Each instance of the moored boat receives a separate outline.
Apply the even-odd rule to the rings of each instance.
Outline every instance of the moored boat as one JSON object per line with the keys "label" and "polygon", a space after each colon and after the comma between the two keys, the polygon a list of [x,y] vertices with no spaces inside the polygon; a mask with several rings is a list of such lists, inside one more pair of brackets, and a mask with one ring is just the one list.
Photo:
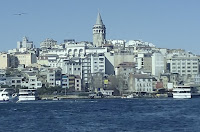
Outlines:
{"label": "moored boat", "polygon": [[32,101],[40,99],[39,98],[38,93],[37,95],[37,90],[35,89],[19,89],[19,100],[17,101]]}
{"label": "moored boat", "polygon": [[186,99],[192,98],[191,87],[190,86],[186,86],[182,85],[184,86],[175,86],[175,88],[173,90],[172,95],[173,93],[173,98],[177,98],[181,99],[188,98]]}
{"label": "moored boat", "polygon": [[16,101],[17,101],[18,97],[16,92],[15,94],[15,90],[11,88],[0,88],[0,101],[13,101],[11,102]]}

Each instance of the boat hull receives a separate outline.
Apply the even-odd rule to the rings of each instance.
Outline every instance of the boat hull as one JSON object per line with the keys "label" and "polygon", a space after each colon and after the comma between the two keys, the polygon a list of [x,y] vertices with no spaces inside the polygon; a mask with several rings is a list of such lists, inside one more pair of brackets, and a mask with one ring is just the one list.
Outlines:
{"label": "boat hull", "polygon": [[19,100],[17,101],[34,101],[39,99],[35,96],[19,96]]}
{"label": "boat hull", "polygon": [[182,99],[187,98],[185,99],[189,98],[187,99],[192,98],[191,93],[182,93],[184,94],[178,93],[173,93],[173,98]]}

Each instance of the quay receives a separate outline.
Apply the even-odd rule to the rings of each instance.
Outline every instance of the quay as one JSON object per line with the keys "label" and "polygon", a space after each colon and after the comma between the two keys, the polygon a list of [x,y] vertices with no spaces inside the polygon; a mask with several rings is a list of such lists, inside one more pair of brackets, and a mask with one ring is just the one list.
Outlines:
{"label": "quay", "polygon": [[[43,100],[53,100],[55,97],[61,100],[66,99],[90,99],[90,97],[85,95],[84,96],[76,95],[40,95],[40,99]],[[121,96],[106,96],[102,98],[111,98],[112,99],[117,98],[121,98]],[[96,99],[100,99],[102,97],[98,96],[93,97]]]}

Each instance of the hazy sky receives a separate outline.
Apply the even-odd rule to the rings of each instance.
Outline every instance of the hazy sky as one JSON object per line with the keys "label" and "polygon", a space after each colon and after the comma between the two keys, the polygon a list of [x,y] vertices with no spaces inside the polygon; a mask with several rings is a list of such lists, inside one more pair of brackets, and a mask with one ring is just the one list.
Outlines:
{"label": "hazy sky", "polygon": [[[39,47],[40,42],[47,38],[51,38],[55,40],[60,44],[65,39],[74,39],[77,41],[92,41],[92,28],[96,21],[98,10],[100,11],[103,21],[106,27],[107,39],[116,39],[133,40],[140,39],[144,41],[151,42],[159,48],[180,48],[200,54],[200,4],[200,0],[0,0],[0,51],[6,51],[17,47],[17,41],[21,41],[23,36],[27,36],[31,42],[32,40],[37,47]],[[18,13],[27,13],[22,15],[13,15]]]}

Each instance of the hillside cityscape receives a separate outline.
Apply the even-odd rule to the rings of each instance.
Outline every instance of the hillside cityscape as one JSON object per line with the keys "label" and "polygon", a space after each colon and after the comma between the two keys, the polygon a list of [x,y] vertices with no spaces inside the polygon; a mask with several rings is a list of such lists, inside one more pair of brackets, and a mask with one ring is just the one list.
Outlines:
{"label": "hillside cityscape", "polygon": [[93,33],[93,42],[84,41],[78,42],[74,39],[66,39],[59,45],[56,40],[49,38],[46,39],[40,43],[40,47],[36,48],[32,40],[25,36],[23,37],[21,41],[18,41],[15,49],[11,49],[6,52],[0,52],[0,84],[2,88],[6,87],[18,89],[26,88],[31,89],[36,89],[42,94],[66,95],[71,93],[79,95],[94,93],[106,96],[126,96],[131,94],[135,96],[155,97],[159,94],[167,94],[176,86],[181,85],[195,87],[197,91],[200,85],[200,68],[199,64],[200,60],[200,56],[182,49],[177,49],[157,48],[154,44],[140,40],[118,40],[106,39],[106,28],[101,17],[100,13],[98,13],[96,21],[92,27],[91,34]]}

